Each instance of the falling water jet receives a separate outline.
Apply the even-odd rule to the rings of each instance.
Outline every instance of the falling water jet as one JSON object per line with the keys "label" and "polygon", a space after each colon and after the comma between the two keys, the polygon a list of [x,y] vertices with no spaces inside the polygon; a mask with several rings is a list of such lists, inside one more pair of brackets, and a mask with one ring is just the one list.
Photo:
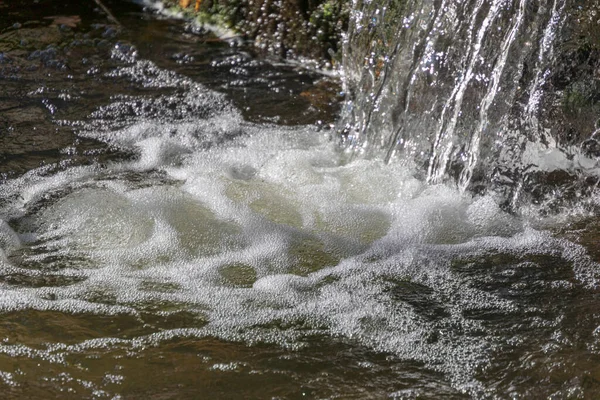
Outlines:
{"label": "falling water jet", "polygon": [[[340,121],[348,137],[346,144],[357,156],[381,157],[388,163],[395,159],[415,164],[430,184],[452,181],[463,191],[478,187],[496,194],[515,208],[526,189],[523,181],[531,181],[536,172],[550,172],[557,168],[577,174],[584,169],[576,162],[557,166],[547,165],[550,160],[532,160],[532,154],[556,151],[568,155],[574,151],[565,144],[565,131],[572,122],[564,118],[565,91],[556,82],[568,53],[564,44],[577,36],[579,20],[574,17],[578,6],[570,1],[556,0],[549,3],[525,0],[464,1],[458,2],[441,0],[436,2],[408,1],[357,2],[352,15],[344,53],[345,83],[348,100]],[[583,126],[576,135],[585,139],[593,129]]]}

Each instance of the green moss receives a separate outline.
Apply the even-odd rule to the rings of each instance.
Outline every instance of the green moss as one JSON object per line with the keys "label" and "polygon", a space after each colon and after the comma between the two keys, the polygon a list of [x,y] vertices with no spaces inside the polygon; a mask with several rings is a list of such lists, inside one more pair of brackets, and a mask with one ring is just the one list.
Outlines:
{"label": "green moss", "polygon": [[569,88],[566,93],[563,102],[563,106],[565,107],[565,111],[569,113],[575,113],[580,110],[585,106],[589,105],[591,97],[589,93],[586,93],[585,88],[577,87],[579,85],[575,85]]}
{"label": "green moss", "polygon": [[340,48],[342,35],[347,29],[350,6],[350,2],[342,0],[318,0],[314,1],[298,0],[284,0],[280,3],[263,0],[245,1],[203,0],[198,12],[194,11],[194,1],[186,8],[182,8],[175,0],[164,0],[171,11],[183,13],[184,17],[197,20],[200,24],[210,24],[229,29],[249,40],[256,40],[257,47],[270,53],[284,58],[307,57],[320,61],[330,61]]}

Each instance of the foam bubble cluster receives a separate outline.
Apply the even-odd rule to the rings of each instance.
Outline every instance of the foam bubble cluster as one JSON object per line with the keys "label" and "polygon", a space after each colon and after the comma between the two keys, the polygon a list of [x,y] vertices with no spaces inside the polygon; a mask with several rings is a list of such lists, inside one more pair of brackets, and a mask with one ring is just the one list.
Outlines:
{"label": "foam bubble cluster", "polygon": [[[595,279],[592,267],[577,246],[529,227],[524,219],[502,212],[491,197],[471,197],[445,185],[429,186],[415,178],[410,168],[369,159],[347,162],[330,138],[313,127],[258,126],[244,121],[223,97],[187,79],[162,73],[149,62],[136,61],[112,74],[130,78],[144,87],[165,85],[176,89],[175,94],[129,97],[115,96],[114,101],[95,112],[80,133],[137,153],[133,159],[100,165],[72,167],[50,175],[39,169],[3,185],[0,230],[0,309],[8,312],[27,309],[74,314],[115,315],[143,321],[144,326],[119,342],[142,347],[174,337],[213,337],[250,343],[265,342],[300,349],[311,334],[336,337],[420,363],[443,374],[460,390],[471,393],[484,393],[475,375],[502,346],[502,339],[480,315],[515,315],[524,311],[521,303],[502,291],[519,290],[517,286],[495,288],[482,270],[490,269],[507,279],[532,265],[539,255],[556,259],[588,284]],[[75,351],[71,346],[57,344],[34,357],[48,357]],[[85,338],[77,346],[107,346],[107,338]],[[579,280],[563,277],[551,280],[573,286]],[[237,364],[214,364],[216,370],[236,369]],[[0,345],[1,352],[18,351],[17,346]]]}

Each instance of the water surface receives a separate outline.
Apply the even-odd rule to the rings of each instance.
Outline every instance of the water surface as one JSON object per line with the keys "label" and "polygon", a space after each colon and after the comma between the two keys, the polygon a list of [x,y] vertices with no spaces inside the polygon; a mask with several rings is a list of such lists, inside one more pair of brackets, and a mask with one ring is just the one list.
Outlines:
{"label": "water surface", "polygon": [[378,158],[349,161],[330,125],[336,118],[336,83],[312,70],[263,58],[243,44],[233,44],[187,23],[153,14],[132,3],[106,2],[120,26],[90,4],[41,2],[38,8],[3,4],[0,31],[0,118],[3,183],[0,187],[0,386],[8,398],[452,398],[592,398],[600,392],[596,222],[588,207],[542,218],[533,204],[514,213],[502,212],[494,198],[463,193],[451,185],[431,185],[419,179],[412,166],[401,163],[386,164]]}

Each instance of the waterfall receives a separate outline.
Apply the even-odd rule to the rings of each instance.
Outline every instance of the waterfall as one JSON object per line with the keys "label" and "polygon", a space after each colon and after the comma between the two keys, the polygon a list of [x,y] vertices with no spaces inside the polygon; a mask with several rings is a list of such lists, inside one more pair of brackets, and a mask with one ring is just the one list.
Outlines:
{"label": "waterfall", "polygon": [[[565,122],[564,95],[573,87],[559,87],[556,76],[565,71],[556,64],[567,56],[564,44],[568,35],[575,36],[578,15],[565,0],[542,1],[534,0],[385,0],[381,1],[355,0],[344,48],[345,88],[348,98],[341,120],[341,128],[346,146],[357,156],[382,157],[387,161],[413,163],[424,179],[433,184],[452,180],[462,189],[488,190],[491,186],[503,194],[507,202],[515,204],[528,174],[556,169],[556,157],[570,161],[583,159],[573,156],[579,144],[572,141],[573,128]],[[590,125],[578,127],[577,139],[590,135]],[[552,154],[553,160],[531,159],[530,154],[535,153]],[[581,165],[567,162],[559,168],[582,170]],[[557,47],[563,52],[557,56]]]}

